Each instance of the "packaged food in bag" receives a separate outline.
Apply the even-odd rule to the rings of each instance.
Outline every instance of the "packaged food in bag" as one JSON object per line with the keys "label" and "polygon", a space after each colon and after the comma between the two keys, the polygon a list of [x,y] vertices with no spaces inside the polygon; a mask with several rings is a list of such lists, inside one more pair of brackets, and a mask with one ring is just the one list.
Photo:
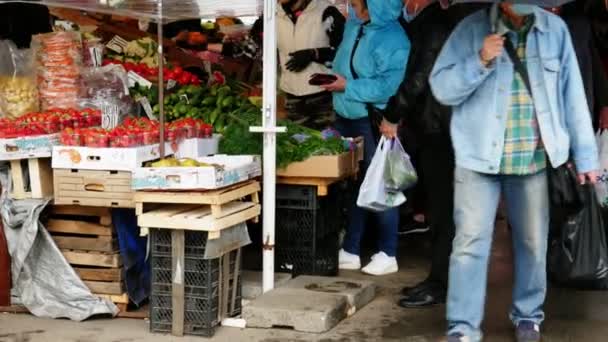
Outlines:
{"label": "packaged food in bag", "polygon": [[38,111],[39,107],[37,87],[32,55],[31,50],[28,49],[22,50],[17,49],[16,45],[9,40],[0,41],[0,117],[10,118],[13,119],[25,114]]}

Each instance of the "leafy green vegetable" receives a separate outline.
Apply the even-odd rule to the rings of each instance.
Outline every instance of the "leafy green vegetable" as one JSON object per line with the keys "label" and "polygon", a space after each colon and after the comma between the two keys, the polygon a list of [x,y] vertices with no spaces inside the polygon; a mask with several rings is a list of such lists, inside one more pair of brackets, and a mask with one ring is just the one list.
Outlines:
{"label": "leafy green vegetable", "polygon": [[[278,125],[287,127],[287,133],[283,133],[277,134],[277,166],[282,169],[292,163],[302,161],[314,155],[334,155],[339,154],[345,151],[345,147],[341,138],[331,138],[324,140],[320,132],[302,126],[286,120],[278,122]],[[261,125],[261,116],[257,113],[250,113],[236,117],[233,117],[233,121],[225,130],[219,147],[220,153],[232,155],[247,154],[254,154],[261,155],[263,147],[263,138],[262,134],[249,132],[249,126],[257,126]],[[305,136],[305,140],[301,142],[293,137],[297,135]]]}

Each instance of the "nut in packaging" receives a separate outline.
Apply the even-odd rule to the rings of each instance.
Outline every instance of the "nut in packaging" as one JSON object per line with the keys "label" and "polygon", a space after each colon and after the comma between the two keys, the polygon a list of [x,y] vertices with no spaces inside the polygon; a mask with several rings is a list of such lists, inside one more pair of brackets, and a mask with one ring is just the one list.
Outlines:
{"label": "nut in packaging", "polygon": [[0,41],[0,117],[4,117],[12,119],[16,118],[24,114],[38,110],[38,95],[33,66],[31,50],[18,50],[16,46],[10,41]]}

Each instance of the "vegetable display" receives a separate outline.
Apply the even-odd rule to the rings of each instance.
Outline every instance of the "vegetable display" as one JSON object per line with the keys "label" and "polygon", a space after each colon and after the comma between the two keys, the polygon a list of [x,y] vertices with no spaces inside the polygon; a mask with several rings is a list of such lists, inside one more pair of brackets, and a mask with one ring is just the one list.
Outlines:
{"label": "vegetable display", "polygon": [[[217,84],[210,87],[202,87],[194,85],[190,85],[182,87],[165,97],[164,102],[165,115],[168,121],[173,121],[182,118],[189,118],[200,119],[212,125],[217,133],[222,133],[229,124],[234,121],[234,118],[243,115],[251,114],[260,115],[260,111],[259,107],[251,103],[248,98],[242,96],[230,86]],[[154,114],[158,116],[160,108],[157,97],[157,90],[153,85],[150,89],[139,85],[131,90],[132,96],[146,96],[149,100]]]}
{"label": "vegetable display", "polygon": [[[190,72],[183,70],[183,68],[177,66],[173,68],[164,68],[163,71],[165,82],[172,80],[178,85],[200,85],[201,81],[199,77]],[[103,61],[102,65],[115,64],[119,64],[123,66],[127,72],[132,71],[149,80],[154,80],[158,78],[158,68],[152,67],[142,63],[137,64],[129,62],[122,62],[115,60],[107,59]]]}
{"label": "vegetable display", "polygon": [[[336,155],[355,148],[354,142],[343,139],[334,130],[321,132],[307,128],[286,120],[282,120],[276,125],[287,127],[287,133],[277,135],[277,167],[283,168],[292,163],[302,161],[312,156],[319,155]],[[249,126],[261,126],[261,115],[241,115],[225,130],[219,146],[219,152],[231,155],[251,154],[261,155],[263,146],[262,135],[249,132]]]}
{"label": "vegetable display", "polygon": [[153,68],[158,66],[159,62],[158,58],[158,45],[155,41],[148,37],[128,42],[125,47],[111,48],[108,49],[106,54],[108,58],[116,60],[120,62],[137,63],[141,63]]}
{"label": "vegetable display", "polygon": [[51,109],[42,113],[35,112],[27,114],[15,119],[0,119],[0,138],[12,138],[50,134],[57,133],[65,129],[77,129],[98,126],[101,124],[101,111],[88,108],[83,110],[69,109]]}
{"label": "vegetable display", "polygon": [[[60,141],[62,145],[69,146],[82,146],[103,148],[106,147],[120,147],[122,148],[156,144],[160,143],[160,122],[143,118],[127,118],[122,124],[111,130],[107,130],[99,128],[72,129],[70,128],[61,132]],[[199,138],[209,138],[212,134],[212,128],[201,120],[189,119],[182,119],[165,125],[165,140],[169,142],[174,142],[182,139]]]}

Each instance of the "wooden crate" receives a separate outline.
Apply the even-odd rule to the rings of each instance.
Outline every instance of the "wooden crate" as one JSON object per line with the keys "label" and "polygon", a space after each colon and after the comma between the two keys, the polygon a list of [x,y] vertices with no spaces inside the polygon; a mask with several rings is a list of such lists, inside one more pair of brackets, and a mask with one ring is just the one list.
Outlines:
{"label": "wooden crate", "polygon": [[72,169],[54,169],[55,204],[107,207],[134,208],[133,195],[134,193],[131,188],[131,172],[125,171],[104,171]]}
{"label": "wooden crate", "polygon": [[110,208],[71,206],[52,206],[51,211],[51,216],[46,225],[48,230],[67,261],[73,266],[75,271],[94,294],[113,295],[124,295],[122,260],[119,251],[118,243],[112,223]]}
{"label": "wooden crate", "polygon": [[145,235],[149,228],[162,228],[207,231],[209,232],[208,239],[214,239],[219,238],[222,230],[249,220],[257,220],[261,212],[259,201],[260,184],[256,181],[249,181],[218,190],[199,192],[135,192],[136,211],[138,218],[138,223]]}
{"label": "wooden crate", "polygon": [[[37,199],[41,199],[53,196],[53,175],[50,158],[31,158],[33,159],[14,160],[10,161],[11,176],[13,185],[10,196],[15,199],[26,199],[30,198]],[[27,180],[29,175],[29,187]]]}

